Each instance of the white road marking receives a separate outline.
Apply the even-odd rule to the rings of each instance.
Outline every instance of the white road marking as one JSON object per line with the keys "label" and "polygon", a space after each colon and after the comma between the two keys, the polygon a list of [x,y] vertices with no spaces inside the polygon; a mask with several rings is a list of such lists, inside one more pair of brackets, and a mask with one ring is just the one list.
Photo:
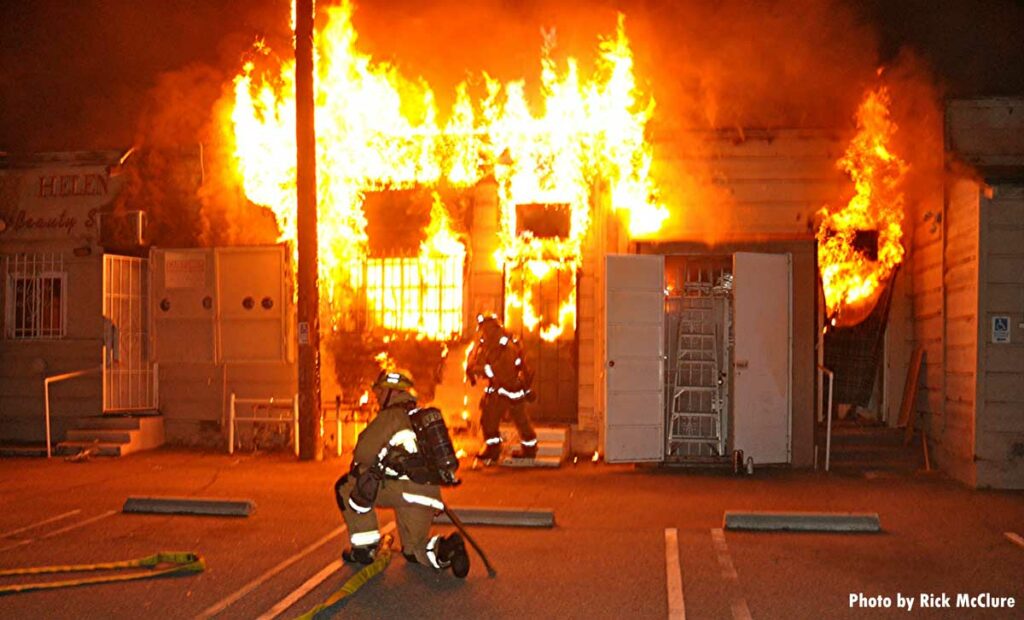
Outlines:
{"label": "white road marking", "polygon": [[[340,568],[343,564],[343,560],[335,560],[319,571],[296,589],[278,602],[269,610],[257,618],[257,620],[271,620],[277,617],[317,587]],[[395,527],[395,521],[386,524],[380,531],[382,535],[390,533]]]}
{"label": "white road marking", "polygon": [[36,522],[32,524],[13,530],[0,534],[0,538],[6,538],[25,531],[50,523],[61,520],[81,512],[81,509],[76,509],[51,518]]}
{"label": "white road marking", "polygon": [[737,573],[730,557],[727,545],[725,541],[724,532],[721,528],[712,528],[711,535],[723,578],[734,580],[738,578]]}
{"label": "white road marking", "polygon": [[118,512],[117,510],[111,510],[97,516],[90,518],[51,532],[39,537],[40,540],[50,538],[84,526],[108,517]]}
{"label": "white road marking", "polygon": [[731,608],[734,620],[752,620],[752,617],[746,602],[742,597],[740,599],[733,601]]}
{"label": "white road marking", "polygon": [[685,605],[679,551],[678,534],[676,528],[667,528],[665,532],[667,589],[668,603],[668,620],[685,620]]}
{"label": "white road marking", "polygon": [[[722,578],[738,582],[738,575],[731,558],[725,538],[723,529],[714,527],[711,531],[711,535],[716,553],[722,572]],[[747,604],[743,597],[738,597],[733,600],[731,604],[731,610],[734,620],[753,620]]]}
{"label": "white road marking", "polygon": [[346,527],[342,525],[328,533],[323,537],[289,558],[281,562],[235,592],[205,610],[196,617],[199,619],[209,618],[219,613],[242,598],[277,574],[345,531]]}
{"label": "white road marking", "polygon": [[[112,510],[96,516],[45,534],[36,538],[29,538],[15,542],[0,548],[0,552],[6,551],[14,548],[30,544],[36,541],[50,538],[58,535],[84,526],[115,514],[117,510]],[[16,531],[23,531],[27,529],[62,519],[82,511],[76,510],[27,527]]]}
{"label": "white road marking", "polygon": [[1024,538],[1014,532],[1005,532],[1004,535],[1012,542],[1020,547],[1024,548]]}

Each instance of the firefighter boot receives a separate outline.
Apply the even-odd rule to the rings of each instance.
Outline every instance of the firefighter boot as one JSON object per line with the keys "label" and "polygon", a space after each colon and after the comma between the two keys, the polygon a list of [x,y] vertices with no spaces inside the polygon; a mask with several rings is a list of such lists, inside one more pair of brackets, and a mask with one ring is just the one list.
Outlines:
{"label": "firefighter boot", "polygon": [[441,563],[442,567],[450,567],[454,576],[461,579],[467,577],[469,570],[469,557],[460,533],[453,533],[448,536],[440,540],[438,544],[438,557]]}
{"label": "firefighter boot", "polygon": [[501,441],[499,437],[492,439],[488,439],[482,451],[478,454],[477,458],[487,464],[496,461],[500,458],[502,451]]}
{"label": "firefighter boot", "polygon": [[515,459],[534,459],[537,454],[537,440],[536,438],[531,441],[522,441],[519,448],[513,451],[511,456]]}
{"label": "firefighter boot", "polygon": [[345,562],[368,565],[374,562],[377,550],[376,546],[354,546],[342,552],[342,557]]}

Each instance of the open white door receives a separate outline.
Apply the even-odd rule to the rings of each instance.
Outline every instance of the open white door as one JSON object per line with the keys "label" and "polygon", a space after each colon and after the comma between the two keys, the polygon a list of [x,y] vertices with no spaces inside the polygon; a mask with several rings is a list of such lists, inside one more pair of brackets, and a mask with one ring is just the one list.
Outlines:
{"label": "open white door", "polygon": [[785,254],[735,253],[734,258],[734,406],[733,449],[744,451],[744,457],[752,457],[756,464],[790,463],[791,391],[791,343],[792,339],[791,302],[791,255]]}
{"label": "open white door", "polygon": [[663,461],[665,452],[664,365],[664,260],[663,256],[609,255],[605,257],[606,328],[605,367],[606,403],[605,430],[605,462]]}

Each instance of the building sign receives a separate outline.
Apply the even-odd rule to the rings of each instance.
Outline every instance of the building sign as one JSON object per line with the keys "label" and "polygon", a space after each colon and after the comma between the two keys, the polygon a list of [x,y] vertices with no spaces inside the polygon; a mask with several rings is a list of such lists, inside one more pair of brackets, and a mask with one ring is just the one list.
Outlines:
{"label": "building sign", "polygon": [[992,319],[992,327],[991,342],[1001,344],[1011,342],[1010,325],[1010,316],[994,316]]}
{"label": "building sign", "polygon": [[58,211],[54,209],[43,211],[30,212],[25,209],[18,209],[9,213],[8,218],[4,218],[0,232],[6,232],[14,234],[23,233],[37,233],[48,236],[55,236],[54,233],[63,233],[69,237],[76,232],[83,232],[82,229],[93,229],[97,226],[99,209],[91,209],[83,215],[76,215],[66,209]]}
{"label": "building sign", "polygon": [[38,175],[38,198],[66,198],[78,196],[107,196],[109,192],[109,180],[106,175],[97,173],[81,173],[77,174],[63,174],[59,175],[49,174]]}
{"label": "building sign", "polygon": [[204,287],[206,283],[207,261],[205,253],[185,252],[172,252],[168,251],[165,255],[164,266],[164,288],[169,289],[198,288]]}
{"label": "building sign", "polygon": [[123,178],[111,176],[104,165],[72,166],[58,162],[48,162],[34,168],[0,171],[0,239],[26,241],[90,241],[99,238],[99,215],[108,208],[123,186]]}

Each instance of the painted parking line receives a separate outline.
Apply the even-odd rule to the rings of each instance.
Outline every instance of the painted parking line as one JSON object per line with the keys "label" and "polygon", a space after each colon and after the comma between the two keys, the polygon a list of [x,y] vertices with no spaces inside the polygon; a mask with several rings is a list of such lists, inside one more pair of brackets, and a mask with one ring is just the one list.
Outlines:
{"label": "painted parking line", "polygon": [[669,620],[685,620],[685,605],[679,551],[678,533],[676,528],[666,528],[665,534],[666,572],[667,581],[668,615]]}
{"label": "painted parking line", "polygon": [[[257,618],[257,620],[271,620],[277,617],[300,600],[343,566],[343,561],[339,559],[330,563],[277,603],[269,610]],[[390,521],[380,531],[382,535],[388,534],[395,529],[395,521]]]}
{"label": "painted parking line", "polygon": [[[101,514],[70,525],[54,531],[49,532],[36,538],[30,538],[18,541],[0,548],[0,552],[30,544],[39,540],[48,539],[53,537],[85,526],[110,516],[117,513],[116,509]],[[33,525],[32,527],[59,520],[58,518],[54,518]],[[80,510],[71,512],[70,514],[78,514]],[[61,515],[61,518],[65,518],[67,515]]]}
{"label": "painted parking line", "polygon": [[752,620],[752,616],[746,603],[745,599],[741,598],[732,602],[731,607],[732,615],[734,620]]}
{"label": "painted parking line", "polygon": [[738,576],[731,559],[725,539],[723,529],[719,528],[714,528],[710,530],[714,547],[723,578],[730,580],[736,580]]}
{"label": "painted parking line", "polygon": [[1024,538],[1014,532],[1005,532],[1004,535],[1012,542],[1020,547],[1024,548]]}
{"label": "painted parking line", "polygon": [[36,522],[26,526],[0,534],[0,538],[7,538],[31,529],[70,517],[81,512],[81,509],[77,509],[40,521]]}
{"label": "painted parking line", "polygon": [[111,510],[106,512],[54,531],[48,533],[40,537],[40,539],[47,539],[82,527],[116,514],[119,510]]}
{"label": "painted parking line", "polygon": [[[731,558],[725,538],[723,529],[714,527],[711,531],[711,536],[721,570],[723,578],[734,582],[738,582],[738,575]],[[731,609],[734,620],[751,620],[751,615],[747,604],[745,598],[739,597],[733,600],[731,604]]]}
{"label": "painted parking line", "polygon": [[346,527],[343,525],[338,527],[294,555],[284,560],[241,588],[205,610],[196,617],[200,619],[209,618],[219,613],[245,596],[279,573],[339,535],[346,531]]}

